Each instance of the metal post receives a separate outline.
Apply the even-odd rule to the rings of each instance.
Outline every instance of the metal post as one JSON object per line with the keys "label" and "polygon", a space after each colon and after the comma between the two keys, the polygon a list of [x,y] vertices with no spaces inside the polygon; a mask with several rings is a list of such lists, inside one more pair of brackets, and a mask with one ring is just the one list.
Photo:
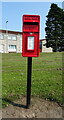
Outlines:
{"label": "metal post", "polygon": [[28,65],[27,78],[27,102],[26,106],[28,109],[31,101],[31,79],[32,67],[32,57],[28,57]]}
{"label": "metal post", "polygon": [[8,21],[6,21],[6,53],[8,53],[8,43],[7,34],[8,36],[7,25]]}

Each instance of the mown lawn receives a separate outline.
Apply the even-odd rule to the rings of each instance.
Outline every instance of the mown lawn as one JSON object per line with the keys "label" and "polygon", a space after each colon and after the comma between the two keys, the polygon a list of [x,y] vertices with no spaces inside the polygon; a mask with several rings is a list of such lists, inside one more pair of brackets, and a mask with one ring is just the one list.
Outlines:
{"label": "mown lawn", "polygon": [[[37,96],[41,98],[52,100],[62,104],[63,103],[62,96],[62,92],[63,94],[62,89],[62,53],[56,52],[58,53],[42,53],[41,52],[40,57],[34,58],[32,58],[32,94],[31,92],[32,96]],[[26,90],[27,74],[27,57],[22,57],[21,54],[15,53],[10,53],[8,54],[2,54],[2,98],[5,99],[14,100],[20,98],[22,97],[20,96],[26,96]],[[3,103],[3,107],[6,103],[7,104],[4,100]]]}

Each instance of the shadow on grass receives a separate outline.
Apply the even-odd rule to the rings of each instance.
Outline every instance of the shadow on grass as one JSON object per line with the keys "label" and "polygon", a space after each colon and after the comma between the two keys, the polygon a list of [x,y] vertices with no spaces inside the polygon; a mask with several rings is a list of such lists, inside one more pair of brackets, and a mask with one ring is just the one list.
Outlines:
{"label": "shadow on grass", "polygon": [[2,98],[2,101],[4,101],[12,105],[18,107],[27,109],[25,108],[27,108],[26,105],[18,104],[6,98]]}

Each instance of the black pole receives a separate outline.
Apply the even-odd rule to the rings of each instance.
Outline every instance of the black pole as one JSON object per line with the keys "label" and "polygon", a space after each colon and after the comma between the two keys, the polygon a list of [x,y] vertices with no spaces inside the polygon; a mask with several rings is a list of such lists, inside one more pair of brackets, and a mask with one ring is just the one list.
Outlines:
{"label": "black pole", "polygon": [[31,79],[32,67],[32,57],[28,57],[28,64],[27,68],[28,66],[27,77],[27,100],[26,107],[29,108],[31,100]]}

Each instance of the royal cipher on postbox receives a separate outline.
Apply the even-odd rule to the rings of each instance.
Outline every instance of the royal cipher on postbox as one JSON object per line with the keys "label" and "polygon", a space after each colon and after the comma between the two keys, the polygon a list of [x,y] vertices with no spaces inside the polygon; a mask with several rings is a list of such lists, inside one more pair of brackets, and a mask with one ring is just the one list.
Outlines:
{"label": "royal cipher on postbox", "polygon": [[27,57],[38,57],[39,55],[39,40],[40,26],[40,16],[38,15],[23,15],[22,21],[23,19],[22,33],[23,31],[22,40],[22,56]]}

